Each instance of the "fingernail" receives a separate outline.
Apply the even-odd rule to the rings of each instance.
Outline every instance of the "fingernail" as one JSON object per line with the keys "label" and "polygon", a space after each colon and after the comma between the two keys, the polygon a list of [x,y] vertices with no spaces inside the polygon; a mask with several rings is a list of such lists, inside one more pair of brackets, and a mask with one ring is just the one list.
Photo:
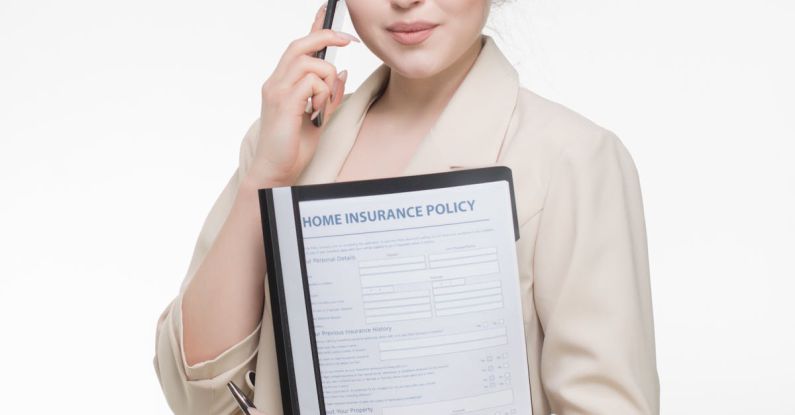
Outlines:
{"label": "fingernail", "polygon": [[352,41],[361,42],[359,38],[351,34],[344,32],[338,31],[333,32],[338,36],[344,39],[350,40]]}
{"label": "fingernail", "polygon": [[310,120],[313,120],[319,115],[320,111],[321,110],[317,110],[313,112],[310,118]]}
{"label": "fingernail", "polygon": [[348,73],[347,70],[342,70],[344,71],[339,72],[337,77],[340,81],[344,82],[347,78]]}

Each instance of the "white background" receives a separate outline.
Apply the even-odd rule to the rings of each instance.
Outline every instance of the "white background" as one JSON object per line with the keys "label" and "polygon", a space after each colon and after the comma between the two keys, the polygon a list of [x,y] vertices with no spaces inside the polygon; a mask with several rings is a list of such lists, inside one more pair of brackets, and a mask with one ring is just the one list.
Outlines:
{"label": "white background", "polygon": [[[0,413],[17,413],[38,401],[54,413],[169,413],[152,365],[156,319],[182,283],[202,220],[236,166],[240,139],[259,112],[259,89],[290,40],[305,35],[320,1],[46,1],[0,0],[0,348],[2,363]],[[531,0],[496,13],[494,23],[504,36],[496,39],[520,72],[525,86],[581,113],[617,133],[632,154],[640,172],[647,218],[663,414],[795,414],[795,333],[795,264],[795,228],[794,63],[795,3],[787,0],[683,0],[653,1]],[[338,54],[338,68],[349,68],[348,92],[352,92],[379,62],[360,43]]]}

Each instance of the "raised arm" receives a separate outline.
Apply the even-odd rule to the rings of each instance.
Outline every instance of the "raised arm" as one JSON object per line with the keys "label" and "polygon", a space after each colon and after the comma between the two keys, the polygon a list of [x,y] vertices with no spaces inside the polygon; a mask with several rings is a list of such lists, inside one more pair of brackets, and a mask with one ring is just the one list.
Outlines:
{"label": "raised arm", "polygon": [[248,168],[259,127],[256,121],[249,129],[241,143],[239,165],[214,203],[201,229],[188,270],[177,296],[164,310],[157,323],[154,367],[168,404],[177,414],[230,413],[234,412],[234,402],[223,392],[227,381],[233,380],[242,387],[246,386],[243,377],[246,371],[255,369],[263,306],[265,265],[255,192],[246,187],[243,174]]}
{"label": "raised arm", "polygon": [[[311,97],[316,114],[322,111],[331,118],[344,99],[345,74],[338,74],[333,65],[310,55],[328,46],[345,46],[356,37],[321,28],[323,19],[322,7],[318,12],[308,35],[291,42],[271,75],[263,84],[260,117],[247,132],[240,147],[239,165],[213,206],[201,230],[188,271],[178,295],[163,312],[158,322],[155,369],[171,410],[180,414],[230,414],[237,411],[231,396],[224,388],[231,378],[242,388],[247,387],[243,379],[244,373],[257,367],[257,350],[267,351],[270,355],[258,357],[270,360],[263,367],[270,368],[269,373],[257,373],[257,388],[263,391],[271,414],[276,415],[281,411],[272,344],[259,346],[260,337],[272,341],[271,321],[268,308],[264,281],[266,270],[257,188],[292,185],[312,158],[323,128],[315,127],[305,113],[306,101]],[[260,389],[260,382],[265,382],[267,386]]]}

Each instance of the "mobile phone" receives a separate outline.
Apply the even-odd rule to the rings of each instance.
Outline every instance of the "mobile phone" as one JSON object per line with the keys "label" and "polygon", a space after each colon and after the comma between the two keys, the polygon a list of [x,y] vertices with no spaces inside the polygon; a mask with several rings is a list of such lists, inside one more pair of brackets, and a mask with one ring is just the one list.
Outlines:
{"label": "mobile phone", "polygon": [[[322,28],[338,31],[342,29],[347,12],[345,0],[328,0]],[[336,46],[330,46],[322,49],[314,53],[314,57],[322,59],[333,64],[335,59],[338,47]],[[313,121],[313,123],[316,127],[320,127],[323,122],[324,111],[321,111]],[[313,112],[312,98],[310,98],[307,103],[305,112],[309,114]]]}

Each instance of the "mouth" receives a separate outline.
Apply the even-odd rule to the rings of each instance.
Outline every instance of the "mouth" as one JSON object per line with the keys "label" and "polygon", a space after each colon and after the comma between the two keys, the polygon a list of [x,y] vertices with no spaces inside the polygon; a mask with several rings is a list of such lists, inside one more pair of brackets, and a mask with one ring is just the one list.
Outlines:
{"label": "mouth", "polygon": [[420,21],[417,22],[397,23],[391,25],[387,27],[387,31],[389,31],[391,36],[398,42],[405,45],[415,45],[420,43],[427,39],[432,33],[435,28],[438,24]]}

